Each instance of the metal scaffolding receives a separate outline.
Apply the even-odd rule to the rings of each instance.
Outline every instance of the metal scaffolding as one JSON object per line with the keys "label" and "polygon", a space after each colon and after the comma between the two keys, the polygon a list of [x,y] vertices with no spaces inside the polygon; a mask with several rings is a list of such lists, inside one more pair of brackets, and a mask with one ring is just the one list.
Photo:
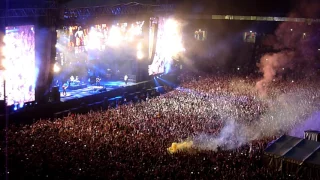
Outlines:
{"label": "metal scaffolding", "polygon": [[[35,17],[48,16],[50,11],[55,10],[59,10],[61,15],[66,19],[73,18],[95,17],[100,16],[113,16],[130,15],[137,14],[154,13],[173,12],[175,6],[170,4],[164,5],[148,5],[135,3],[131,3],[122,5],[112,6],[98,6],[92,7],[72,8],[58,9],[55,3],[50,1],[46,4],[47,8],[35,8],[13,9],[9,9],[7,12],[7,18]],[[6,18],[6,9],[0,9],[0,18]]]}
{"label": "metal scaffolding", "polygon": [[[70,20],[68,19],[82,19],[94,17],[107,16],[137,15],[141,14],[156,13],[172,13],[176,10],[175,5],[171,4],[154,5],[150,4],[131,3],[115,5],[116,6],[96,6],[92,7],[70,8],[59,8],[55,0],[46,0],[45,8],[34,8],[14,9],[10,9],[6,11],[5,9],[0,9],[0,18],[11,18],[34,17],[41,17],[51,16],[53,12],[57,13],[60,19]],[[189,14],[184,17],[190,19],[201,19],[224,20],[234,20],[257,21],[267,21],[290,22],[304,22],[309,24],[316,23],[320,23],[320,19],[302,18],[275,17],[263,16],[246,16],[224,15],[211,15]]]}
{"label": "metal scaffolding", "polygon": [[113,16],[130,15],[137,14],[154,13],[169,12],[173,12],[175,6],[171,5],[154,5],[132,4],[125,4],[127,5],[110,6],[106,6],[86,7],[82,8],[66,9],[64,11],[64,18],[78,18],[89,17],[108,16]]}
{"label": "metal scaffolding", "polygon": [[[9,9],[7,12],[7,18],[15,18],[28,17],[32,17],[47,16],[48,12],[48,9],[42,8],[26,8],[24,9]],[[0,18],[6,18],[6,10],[2,9],[0,9]]]}

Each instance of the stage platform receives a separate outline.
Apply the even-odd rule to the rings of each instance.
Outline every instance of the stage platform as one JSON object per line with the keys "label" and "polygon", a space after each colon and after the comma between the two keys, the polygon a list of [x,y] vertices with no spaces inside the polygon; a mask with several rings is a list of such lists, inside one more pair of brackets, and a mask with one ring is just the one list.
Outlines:
{"label": "stage platform", "polygon": [[60,90],[60,100],[61,102],[65,102],[70,100],[83,98],[89,96],[99,94],[103,92],[106,92],[120,88],[128,86],[132,86],[138,83],[127,82],[127,86],[124,81],[104,81],[99,83],[102,86],[88,85],[82,87],[84,88],[72,90],[71,89],[67,89],[67,91],[66,95],[63,95],[61,87]]}
{"label": "stage platform", "polygon": [[70,90],[76,90],[83,89],[87,87],[87,84],[81,84],[77,85],[72,85],[67,88]]}

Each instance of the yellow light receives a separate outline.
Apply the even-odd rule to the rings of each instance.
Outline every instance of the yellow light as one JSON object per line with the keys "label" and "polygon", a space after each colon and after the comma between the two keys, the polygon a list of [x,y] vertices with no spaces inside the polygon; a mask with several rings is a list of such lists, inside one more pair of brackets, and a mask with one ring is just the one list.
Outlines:
{"label": "yellow light", "polygon": [[60,67],[56,64],[54,64],[53,71],[56,73],[60,72]]}
{"label": "yellow light", "polygon": [[137,49],[140,50],[142,49],[142,43],[140,41],[137,46]]}
{"label": "yellow light", "polygon": [[142,59],[143,57],[143,53],[140,51],[137,52],[137,57],[138,59]]}

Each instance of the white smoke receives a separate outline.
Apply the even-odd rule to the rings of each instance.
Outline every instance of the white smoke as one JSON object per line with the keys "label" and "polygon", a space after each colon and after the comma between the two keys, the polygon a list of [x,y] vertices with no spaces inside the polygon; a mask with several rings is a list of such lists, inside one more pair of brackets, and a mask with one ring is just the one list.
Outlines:
{"label": "white smoke", "polygon": [[[202,150],[211,150],[215,151],[219,147],[226,150],[234,149],[246,144],[253,140],[257,140],[276,135],[281,135],[284,133],[288,133],[298,126],[304,123],[307,118],[317,109],[316,105],[313,100],[315,98],[319,98],[320,91],[314,92],[315,89],[307,90],[309,89],[298,89],[291,92],[278,95],[277,98],[269,99],[264,99],[263,102],[268,106],[259,119],[252,123],[243,122],[237,117],[235,113],[230,113],[228,118],[224,115],[231,109],[235,109],[237,108],[230,103],[228,103],[228,108],[217,111],[224,114],[223,120],[225,123],[218,135],[205,134],[203,133],[195,137],[194,138],[194,146]],[[237,112],[241,113],[241,108]]]}
{"label": "white smoke", "polygon": [[245,127],[233,120],[229,120],[222,129],[219,135],[215,137],[215,136],[208,135],[206,134],[202,134],[196,137],[195,138],[193,142],[194,142],[194,146],[200,149],[205,150],[211,150],[215,151],[218,147],[229,150],[230,149],[234,149],[243,145],[248,141],[247,137],[241,134],[246,129],[242,129]]}

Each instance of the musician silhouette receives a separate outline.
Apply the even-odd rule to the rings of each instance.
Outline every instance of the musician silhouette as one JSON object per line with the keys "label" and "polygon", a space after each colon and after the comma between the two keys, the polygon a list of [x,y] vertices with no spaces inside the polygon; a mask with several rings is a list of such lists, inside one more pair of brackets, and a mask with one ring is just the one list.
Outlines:
{"label": "musician silhouette", "polygon": [[96,86],[100,86],[101,77],[100,79],[99,75],[96,79]]}
{"label": "musician silhouette", "polygon": [[69,85],[68,86],[68,82],[66,83],[64,83],[62,87],[64,97],[65,95],[66,97],[66,89],[67,89]]}
{"label": "musician silhouette", "polygon": [[128,75],[125,75],[124,78],[125,83],[127,86],[128,80]]}

